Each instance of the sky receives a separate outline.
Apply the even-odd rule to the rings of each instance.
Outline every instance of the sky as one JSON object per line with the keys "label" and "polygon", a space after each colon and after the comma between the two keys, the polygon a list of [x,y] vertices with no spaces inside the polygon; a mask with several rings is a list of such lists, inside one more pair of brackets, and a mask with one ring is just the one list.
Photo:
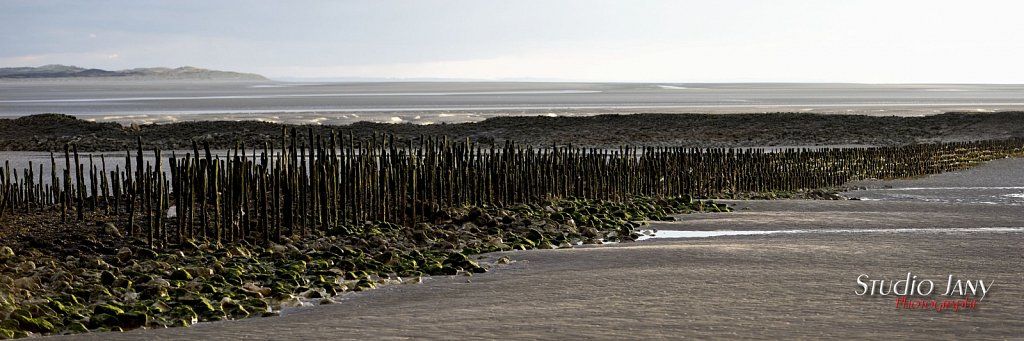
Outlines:
{"label": "sky", "polygon": [[647,0],[615,1],[591,0],[438,0],[398,1],[122,0],[0,0],[0,67],[58,64],[107,69],[190,66],[257,73],[276,79],[317,78],[346,78],[610,81],[631,82],[823,82],[888,83],[1024,83],[1024,37],[1018,24],[1024,1],[813,0]]}

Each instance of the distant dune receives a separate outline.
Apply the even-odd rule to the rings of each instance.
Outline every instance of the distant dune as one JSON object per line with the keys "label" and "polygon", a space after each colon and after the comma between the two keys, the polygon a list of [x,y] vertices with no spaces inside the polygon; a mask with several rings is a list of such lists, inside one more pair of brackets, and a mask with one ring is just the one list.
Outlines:
{"label": "distant dune", "polygon": [[0,68],[0,79],[51,79],[84,78],[94,79],[99,78],[112,78],[134,80],[229,80],[265,81],[269,79],[257,74],[212,70],[187,66],[176,68],[155,67],[151,68],[141,68],[113,71],[98,69],[87,69],[75,66],[57,65],[45,65],[38,67],[24,67]]}

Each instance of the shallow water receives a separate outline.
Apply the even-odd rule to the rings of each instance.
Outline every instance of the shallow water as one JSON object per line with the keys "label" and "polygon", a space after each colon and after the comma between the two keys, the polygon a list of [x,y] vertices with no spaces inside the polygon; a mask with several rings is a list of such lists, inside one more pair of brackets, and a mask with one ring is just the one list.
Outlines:
{"label": "shallow water", "polygon": [[843,233],[910,233],[914,234],[923,233],[1017,233],[1024,233],[1024,227],[985,227],[983,228],[911,228],[889,229],[806,229],[780,230],[727,230],[705,231],[665,230],[659,230],[652,235],[643,235],[637,240],[664,239],[705,238],[723,236],[739,236],[781,234],[820,234]]}
{"label": "shallow water", "polygon": [[880,181],[876,180],[856,181],[847,185],[863,189],[844,192],[844,196],[866,200],[895,201],[916,201],[950,203],[998,205],[1024,206],[1024,158],[1008,158],[990,161],[983,165],[962,171],[939,174],[917,179]]}
{"label": "shallow water", "polygon": [[999,205],[1005,205],[1024,206],[1024,187],[955,187],[951,188],[908,188],[874,189],[871,194],[864,195],[860,200],[911,200],[933,202],[958,203],[969,203]]}

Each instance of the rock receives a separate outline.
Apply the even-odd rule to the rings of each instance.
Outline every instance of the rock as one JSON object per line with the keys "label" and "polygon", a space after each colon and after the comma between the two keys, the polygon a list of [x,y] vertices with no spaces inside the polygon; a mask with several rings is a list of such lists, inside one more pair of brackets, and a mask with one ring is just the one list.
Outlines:
{"label": "rock", "polygon": [[50,307],[57,313],[64,315],[69,315],[72,311],[66,306],[61,302],[55,299],[49,298],[47,303],[49,307]]}
{"label": "rock", "polygon": [[36,268],[36,264],[32,261],[26,261],[19,264],[18,269],[21,272],[25,273],[34,271]]}
{"label": "rock", "polygon": [[108,270],[113,267],[101,258],[97,257],[90,257],[84,261],[84,266],[88,268],[100,270]]}
{"label": "rock", "polygon": [[140,248],[136,253],[137,258],[142,259],[153,259],[159,256],[159,254],[155,251],[150,249],[144,248]]}
{"label": "rock", "polygon": [[228,316],[232,318],[243,318],[247,317],[251,314],[241,303],[232,301],[228,298],[224,298],[221,302],[221,310]]}
{"label": "rock", "polygon": [[174,270],[170,276],[169,279],[174,280],[191,281],[194,277],[186,270],[181,268],[177,268],[179,269]]}
{"label": "rock", "polygon": [[192,275],[192,276],[207,279],[211,278],[214,274],[214,270],[212,268],[202,267],[190,267],[185,270]]}
{"label": "rock", "polygon": [[319,301],[320,306],[321,305],[335,304],[337,302],[330,298],[324,298]]}
{"label": "rock", "polygon": [[286,246],[278,244],[274,244],[270,246],[270,250],[274,253],[279,255],[283,255],[290,250],[287,246]]}
{"label": "rock", "polygon": [[4,247],[0,247],[0,260],[8,259],[9,258],[13,258],[15,255],[13,249],[7,246],[2,246]]}
{"label": "rock", "polygon": [[278,303],[281,308],[293,308],[302,306],[302,301],[298,297],[291,295],[286,295],[279,298]]}
{"label": "rock", "polygon": [[104,224],[103,229],[104,233],[111,236],[115,236],[120,237],[121,235],[120,231],[118,229],[115,224],[111,223],[108,223]]}
{"label": "rock", "polygon": [[[209,283],[200,283],[202,284],[198,284],[198,286],[197,291],[204,294],[212,294],[220,292],[220,290],[215,286]],[[190,284],[195,283],[197,282],[190,282]]]}
{"label": "rock", "polygon": [[114,316],[124,314],[124,310],[118,307],[108,304],[99,304],[94,307],[94,314],[108,314]]}
{"label": "rock", "polygon": [[130,312],[118,315],[117,316],[121,327],[128,329],[133,329],[142,327],[147,325],[150,317],[146,314],[141,312]]}
{"label": "rock", "polygon": [[250,282],[242,285],[241,289],[245,292],[257,295],[261,298],[270,296],[272,293],[272,289],[267,287],[261,287],[254,284]]}
{"label": "rock", "polygon": [[17,322],[14,318],[11,318],[0,321],[0,329],[12,331],[16,332],[18,331],[22,331],[19,322]]}
{"label": "rock", "polygon": [[475,220],[480,217],[484,214],[482,210],[478,207],[472,207],[467,214],[464,219],[467,220],[471,220],[469,221]]}
{"label": "rock", "polygon": [[77,321],[75,321],[66,325],[65,328],[67,331],[77,333],[84,333],[89,332],[88,328],[82,323]]}
{"label": "rock", "polygon": [[165,303],[160,301],[157,301],[150,306],[150,310],[152,311],[156,311],[160,313],[165,313],[171,310],[171,307]]}
{"label": "rock", "polygon": [[272,311],[268,303],[262,299],[254,298],[242,300],[241,302],[242,306],[246,307],[247,310],[254,313],[262,313]]}
{"label": "rock", "polygon": [[184,304],[190,306],[195,313],[205,316],[217,311],[214,307],[209,300],[204,297],[198,297],[193,299],[183,299],[179,301]]}
{"label": "rock", "polygon": [[489,214],[487,213],[482,213],[479,217],[475,218],[473,222],[477,225],[480,226],[496,226],[498,222]]}
{"label": "rock", "polygon": [[450,254],[448,258],[445,260],[445,264],[451,265],[452,267],[461,268],[469,272],[481,273],[486,272],[486,269],[480,267],[478,263],[468,257],[464,253],[459,252]]}
{"label": "rock", "polygon": [[16,319],[19,323],[22,330],[38,333],[50,333],[55,330],[54,325],[50,322],[44,319],[40,318],[34,318],[23,316],[18,316]]}
{"label": "rock", "polygon": [[240,246],[237,246],[232,248],[227,251],[227,256],[233,258],[237,257],[248,258],[252,258],[252,253],[245,248]]}
{"label": "rock", "polygon": [[172,310],[171,314],[176,317],[187,322],[186,326],[198,322],[198,316],[194,310],[190,306],[186,305],[179,305]]}
{"label": "rock", "polygon": [[13,280],[13,287],[26,290],[33,292],[37,291],[40,287],[39,280],[35,277],[25,277],[21,278]]}
{"label": "rock", "polygon": [[110,271],[104,271],[101,273],[100,280],[101,284],[108,286],[112,285],[116,279],[116,275],[115,277]]}
{"label": "rock", "polygon": [[375,282],[370,280],[366,278],[362,278],[356,283],[355,287],[355,291],[361,291],[371,289],[375,289],[377,286]]}
{"label": "rock", "polygon": [[132,257],[133,253],[128,247],[123,247],[117,252],[116,256],[119,260],[123,262],[127,261]]}
{"label": "rock", "polygon": [[118,317],[105,313],[100,314],[95,314],[88,319],[88,325],[90,329],[103,328],[109,328],[120,325],[120,321],[116,318]]}

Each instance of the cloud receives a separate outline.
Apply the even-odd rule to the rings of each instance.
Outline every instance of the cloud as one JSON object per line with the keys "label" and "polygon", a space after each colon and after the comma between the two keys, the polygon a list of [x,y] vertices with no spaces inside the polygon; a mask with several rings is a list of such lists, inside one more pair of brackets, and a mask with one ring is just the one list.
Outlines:
{"label": "cloud", "polygon": [[38,66],[50,64],[57,64],[72,65],[89,68],[123,69],[128,68],[111,62],[120,58],[120,54],[113,52],[88,52],[86,53],[64,53],[42,54],[26,55],[7,57],[0,57],[0,67],[9,66]]}
{"label": "cloud", "polygon": [[257,4],[247,1],[141,1],[111,0],[111,7],[78,1],[0,1],[0,67],[55,63],[112,69],[187,65],[262,73],[271,77],[356,77],[518,79],[534,78],[609,81],[675,81],[679,82],[776,81],[887,82],[1024,82],[1024,71],[1014,57],[1024,54],[1024,41],[1017,32],[1017,16],[1024,8],[1014,2],[977,0],[969,6],[950,0],[865,1],[681,1],[595,2],[589,0],[492,2],[462,1],[365,2],[308,1],[299,6],[268,1]]}

